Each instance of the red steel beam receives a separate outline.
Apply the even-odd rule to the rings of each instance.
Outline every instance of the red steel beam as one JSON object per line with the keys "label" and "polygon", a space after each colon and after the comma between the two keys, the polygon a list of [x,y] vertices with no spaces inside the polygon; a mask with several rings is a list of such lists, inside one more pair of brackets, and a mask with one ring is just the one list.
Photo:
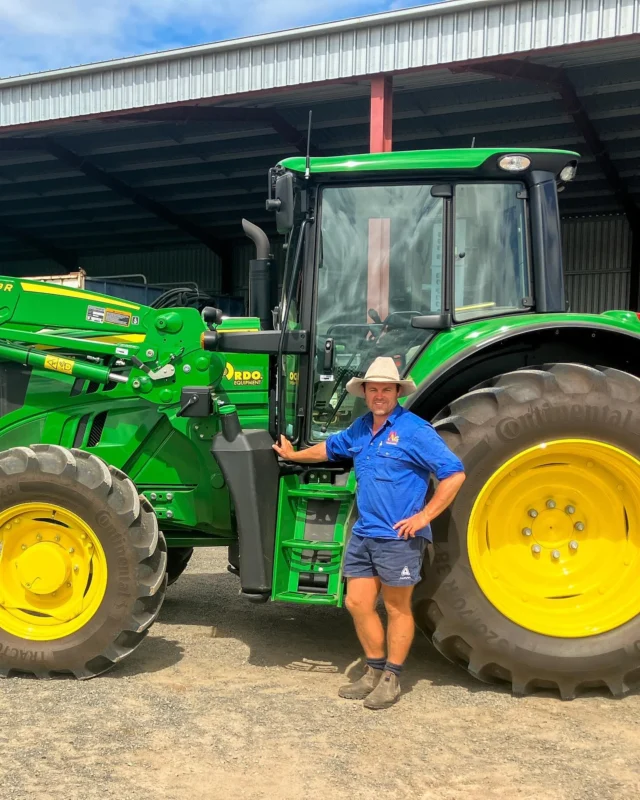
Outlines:
{"label": "red steel beam", "polygon": [[393,85],[391,76],[380,75],[371,78],[370,127],[370,152],[390,152],[392,148],[392,115]]}
{"label": "red steel beam", "polygon": [[[383,320],[389,313],[390,233],[390,218],[371,218],[369,222],[368,251],[367,309],[374,308]],[[379,75],[371,78],[370,133],[370,152],[390,152],[392,148],[392,109],[393,89],[392,76]]]}

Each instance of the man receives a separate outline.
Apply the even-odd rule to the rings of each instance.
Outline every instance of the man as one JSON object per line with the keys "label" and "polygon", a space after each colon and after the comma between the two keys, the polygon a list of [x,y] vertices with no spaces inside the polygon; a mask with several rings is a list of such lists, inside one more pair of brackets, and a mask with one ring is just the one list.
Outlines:
{"label": "man", "polygon": [[[413,380],[401,380],[393,359],[384,357],[375,360],[363,378],[352,378],[346,386],[350,393],[365,399],[369,412],[355,421],[349,428],[305,450],[296,452],[284,436],[274,448],[283,459],[300,463],[312,463],[351,458],[356,466],[358,519],[354,525],[344,558],[344,574],[347,579],[346,606],[353,618],[357,634],[366,656],[367,668],[361,680],[339,688],[340,696],[351,699],[365,699],[364,705],[371,709],[385,708],[396,702],[400,695],[399,677],[414,636],[414,624],[411,601],[414,586],[419,582],[426,544],[431,538],[430,523],[453,501],[465,478],[462,462],[451,452],[430,424],[400,406],[398,400],[417,390]],[[388,616],[386,644],[382,621],[375,609],[380,589]],[[432,499],[424,506],[431,473],[440,481]]]}

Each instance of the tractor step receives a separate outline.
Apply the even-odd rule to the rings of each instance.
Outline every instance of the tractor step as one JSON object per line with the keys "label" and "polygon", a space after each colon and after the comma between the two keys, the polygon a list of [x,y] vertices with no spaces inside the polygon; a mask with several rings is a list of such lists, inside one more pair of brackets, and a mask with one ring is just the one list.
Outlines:
{"label": "tractor step", "polygon": [[280,485],[272,597],[273,601],[342,606],[343,596],[342,566],[348,522],[355,501],[355,476],[351,472],[345,485],[340,487],[328,482],[301,483],[299,475],[283,476]]}

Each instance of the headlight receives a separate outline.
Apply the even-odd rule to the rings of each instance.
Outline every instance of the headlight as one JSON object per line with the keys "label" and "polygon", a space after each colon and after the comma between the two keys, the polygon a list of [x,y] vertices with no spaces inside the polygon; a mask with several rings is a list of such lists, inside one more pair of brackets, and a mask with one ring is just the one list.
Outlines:
{"label": "headlight", "polygon": [[525,170],[531,165],[531,160],[527,156],[521,155],[506,155],[499,159],[498,165],[502,170],[513,172],[520,172]]}
{"label": "headlight", "polygon": [[577,171],[575,165],[566,165],[561,171],[559,176],[561,181],[565,183],[571,181],[575,176]]}

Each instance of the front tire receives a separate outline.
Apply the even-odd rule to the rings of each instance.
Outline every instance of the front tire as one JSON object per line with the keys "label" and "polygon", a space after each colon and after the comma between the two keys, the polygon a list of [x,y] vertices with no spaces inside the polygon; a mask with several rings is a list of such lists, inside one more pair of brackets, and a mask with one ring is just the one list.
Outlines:
{"label": "front tire", "polygon": [[640,379],[614,369],[597,369],[577,364],[557,364],[541,369],[524,370],[500,376],[453,402],[435,421],[435,427],[464,464],[468,477],[451,509],[434,522],[434,559],[416,593],[416,619],[442,654],[467,668],[470,673],[484,681],[510,683],[515,694],[526,694],[541,688],[556,688],[564,699],[573,698],[582,689],[606,685],[615,696],[623,695],[640,680],[640,596],[636,590],[640,559]]}
{"label": "front tire", "polygon": [[138,494],[132,481],[123,473],[84,451],[49,445],[13,448],[0,454],[0,674],[5,677],[27,673],[43,679],[67,673],[81,679],[101,674],[126,657],[140,645],[159,613],[166,587],[166,545],[151,505]]}

